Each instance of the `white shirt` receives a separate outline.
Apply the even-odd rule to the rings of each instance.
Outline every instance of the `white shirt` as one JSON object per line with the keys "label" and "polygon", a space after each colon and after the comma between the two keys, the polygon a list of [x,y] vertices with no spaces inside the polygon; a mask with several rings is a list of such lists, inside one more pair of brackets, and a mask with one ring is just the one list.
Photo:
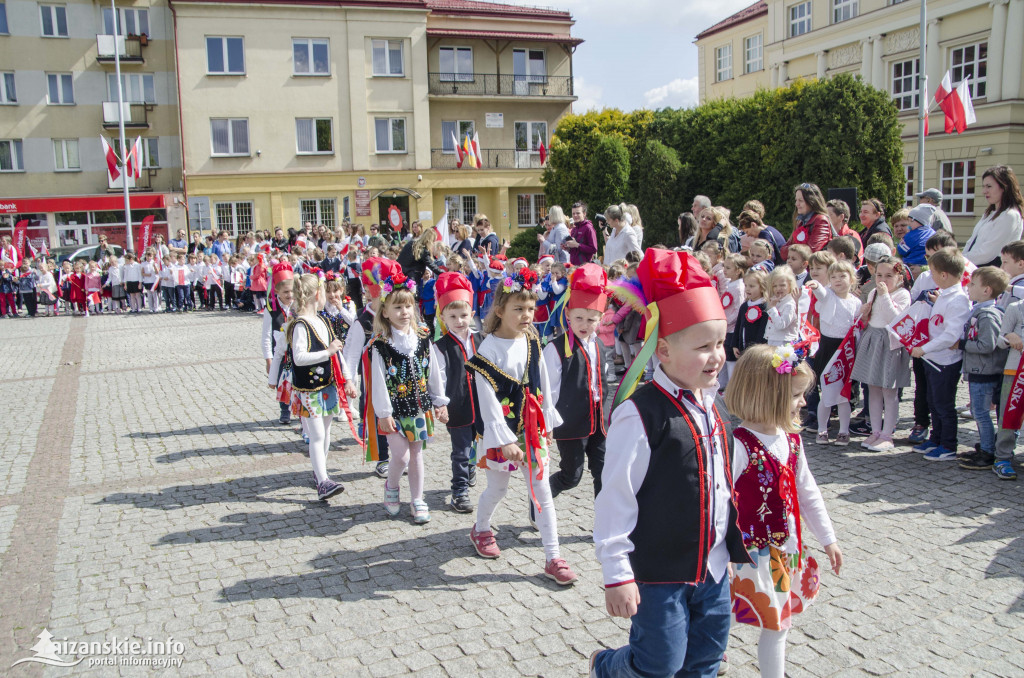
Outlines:
{"label": "white shirt", "polygon": [[773,346],[780,346],[797,341],[799,333],[797,307],[796,302],[792,296],[787,294],[774,307],[767,309],[768,320],[766,326],[765,335],[766,343]]}
{"label": "white shirt", "polygon": [[141,265],[135,262],[125,264],[122,268],[122,278],[125,283],[134,282],[141,282]]}
{"label": "white shirt", "polygon": [[[371,367],[373,371],[372,388],[372,401],[376,417],[381,418],[392,417],[393,411],[392,404],[386,387],[384,363],[379,351],[373,351],[371,359]],[[427,391],[434,407],[446,406],[449,401],[442,387],[435,347],[431,344],[429,350],[429,371],[427,383]],[[411,329],[405,332],[392,329],[391,336],[387,341],[395,350],[407,356],[413,355],[419,342],[419,337],[416,332]]]}
{"label": "white shirt", "polygon": [[111,265],[106,270],[108,278],[108,284],[112,287],[116,285],[122,285],[122,273],[123,267],[118,265]]}
{"label": "white shirt", "polygon": [[141,265],[141,272],[142,282],[146,285],[151,285],[158,280],[158,269],[155,262],[143,262]]}
{"label": "white shirt", "polygon": [[1021,212],[1014,208],[1010,208],[995,217],[991,215],[983,217],[976,225],[972,234],[962,252],[966,259],[978,266],[983,266],[1000,256],[1001,248],[1011,242],[1021,239],[1023,227]]}
{"label": "white shirt", "polygon": [[629,252],[633,251],[640,252],[639,238],[635,230],[630,226],[623,224],[618,232],[614,229],[612,229],[609,236],[606,241],[603,260],[606,265],[610,265],[614,262],[620,259],[624,259]]}
{"label": "white shirt", "polygon": [[[347,364],[352,375],[359,376],[359,365],[364,351],[368,343],[367,339],[357,316],[356,320],[351,325],[350,332],[342,352],[342,359]],[[376,314],[368,303],[364,309],[371,317],[375,317]]]}
{"label": "white shirt", "polygon": [[[283,328],[277,332],[280,336],[275,338],[274,334],[271,311],[267,307],[262,316],[261,339],[261,346],[264,359],[272,359],[276,356],[274,354],[275,340],[278,347],[284,342]],[[281,306],[281,307],[287,314],[287,307]]]}
{"label": "white shirt", "polygon": [[862,305],[859,297],[853,293],[849,293],[845,299],[838,296],[828,287],[820,285],[812,291],[817,300],[816,309],[819,315],[819,326],[822,335],[831,338],[844,338],[850,329],[857,321]]}
{"label": "white shirt", "polygon": [[948,288],[939,290],[938,296],[932,307],[929,323],[929,334],[930,340],[921,346],[925,354],[925,359],[936,365],[944,366],[953,364],[962,359],[962,351],[950,347],[962,338],[964,327],[972,312],[971,303],[960,284],[955,284]]}
{"label": "white shirt", "polygon": [[[629,537],[636,526],[639,510],[636,496],[648,472],[651,450],[640,415],[633,401],[626,400],[613,412],[607,438],[605,464],[602,476],[602,490],[595,500],[594,540],[597,557],[602,567],[604,584],[608,586],[631,581],[634,577],[628,556],[635,548]],[[731,497],[727,479],[721,434],[704,438],[713,441],[710,452],[708,481],[711,492],[715,537],[708,558],[708,571],[717,583],[725,575],[730,557],[725,541]],[[705,412],[711,413],[715,398],[715,389],[709,389],[702,396],[703,410],[685,397],[683,401],[702,437],[707,436],[713,425]],[[675,398],[682,389],[667,376],[660,365],[655,370],[654,381]]]}
{"label": "white shirt", "polygon": [[[560,397],[562,354],[564,347],[564,339],[550,342],[544,347],[542,355],[547,368],[550,390],[554,394],[556,405]],[[601,397],[600,383],[601,373],[600,357],[597,344],[598,337],[595,333],[584,343],[584,349],[590,362],[591,400],[597,402]],[[575,397],[574,393],[569,395],[570,398]],[[574,341],[579,341],[578,337],[574,337]]]}
{"label": "white shirt", "polygon": [[[470,327],[465,338],[460,337],[454,332],[449,332],[453,338],[457,340],[465,352],[467,360],[475,354],[474,341],[475,332]],[[447,374],[446,376],[447,364],[445,354],[437,350],[436,355],[441,384],[441,390],[447,394]]]}
{"label": "white shirt", "polygon": [[[911,302],[910,294],[905,288],[898,288],[889,295],[877,296],[877,288],[869,293],[868,301],[872,306],[869,326],[877,328],[888,328],[902,312],[908,308]],[[894,348],[901,346],[895,336],[891,335],[890,339],[895,343]]]}
{"label": "white shirt", "polygon": [[[739,309],[745,299],[745,284],[741,276],[735,280],[726,280],[722,292],[722,301],[725,312],[727,323],[727,328],[730,333],[735,329],[736,322],[738,317]],[[726,294],[730,295],[731,299],[725,299]],[[728,306],[724,305],[728,302]]]}

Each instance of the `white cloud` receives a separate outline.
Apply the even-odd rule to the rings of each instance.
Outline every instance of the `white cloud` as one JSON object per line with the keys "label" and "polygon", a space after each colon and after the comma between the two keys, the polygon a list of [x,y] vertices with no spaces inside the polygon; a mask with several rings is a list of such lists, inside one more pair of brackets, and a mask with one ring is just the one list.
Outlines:
{"label": "white cloud", "polygon": [[574,91],[578,99],[573,105],[573,112],[578,114],[593,109],[599,109],[606,105],[602,102],[603,90],[601,86],[592,84],[578,76],[574,78]]}
{"label": "white cloud", "polygon": [[677,78],[666,84],[646,91],[643,96],[646,105],[651,108],[671,107],[676,108],[695,106],[699,99],[698,80],[696,76],[689,79]]}

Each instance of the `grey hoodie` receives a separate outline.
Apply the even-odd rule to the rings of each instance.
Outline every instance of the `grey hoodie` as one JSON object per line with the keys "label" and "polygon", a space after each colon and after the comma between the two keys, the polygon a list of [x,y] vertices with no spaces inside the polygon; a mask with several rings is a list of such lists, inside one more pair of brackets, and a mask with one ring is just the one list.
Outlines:
{"label": "grey hoodie", "polygon": [[1008,349],[998,347],[1003,320],[1003,312],[993,300],[975,304],[970,317],[965,326],[962,342],[963,354],[963,365],[962,370],[966,381],[996,381],[1001,380]]}

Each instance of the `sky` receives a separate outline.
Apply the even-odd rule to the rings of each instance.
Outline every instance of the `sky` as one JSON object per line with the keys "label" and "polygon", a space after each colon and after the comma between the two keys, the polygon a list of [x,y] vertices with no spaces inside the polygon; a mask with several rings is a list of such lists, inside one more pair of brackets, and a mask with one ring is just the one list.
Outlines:
{"label": "sky", "polygon": [[693,42],[697,33],[751,4],[755,0],[538,0],[499,0],[507,4],[550,7],[571,12],[575,21],[571,34],[586,41],[577,48],[574,58],[575,91],[579,98],[572,108],[577,113],[609,107],[629,111],[640,108],[688,107],[698,103],[697,51]]}

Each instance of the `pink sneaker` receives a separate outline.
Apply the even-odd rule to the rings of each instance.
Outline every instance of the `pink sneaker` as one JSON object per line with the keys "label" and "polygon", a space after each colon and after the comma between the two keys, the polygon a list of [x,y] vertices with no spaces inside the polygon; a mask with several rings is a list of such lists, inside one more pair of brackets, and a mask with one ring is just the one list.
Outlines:
{"label": "pink sneaker", "polygon": [[873,433],[860,443],[863,448],[870,449],[872,445],[873,445],[879,441],[881,434],[879,433]]}
{"label": "pink sneaker", "polygon": [[501,552],[496,542],[493,531],[477,532],[475,526],[471,529],[470,538],[479,556],[484,558],[495,559],[499,557]]}
{"label": "pink sneaker", "polygon": [[544,572],[546,576],[562,586],[570,585],[576,581],[578,577],[571,569],[565,560],[560,558],[557,558],[547,562]]}

